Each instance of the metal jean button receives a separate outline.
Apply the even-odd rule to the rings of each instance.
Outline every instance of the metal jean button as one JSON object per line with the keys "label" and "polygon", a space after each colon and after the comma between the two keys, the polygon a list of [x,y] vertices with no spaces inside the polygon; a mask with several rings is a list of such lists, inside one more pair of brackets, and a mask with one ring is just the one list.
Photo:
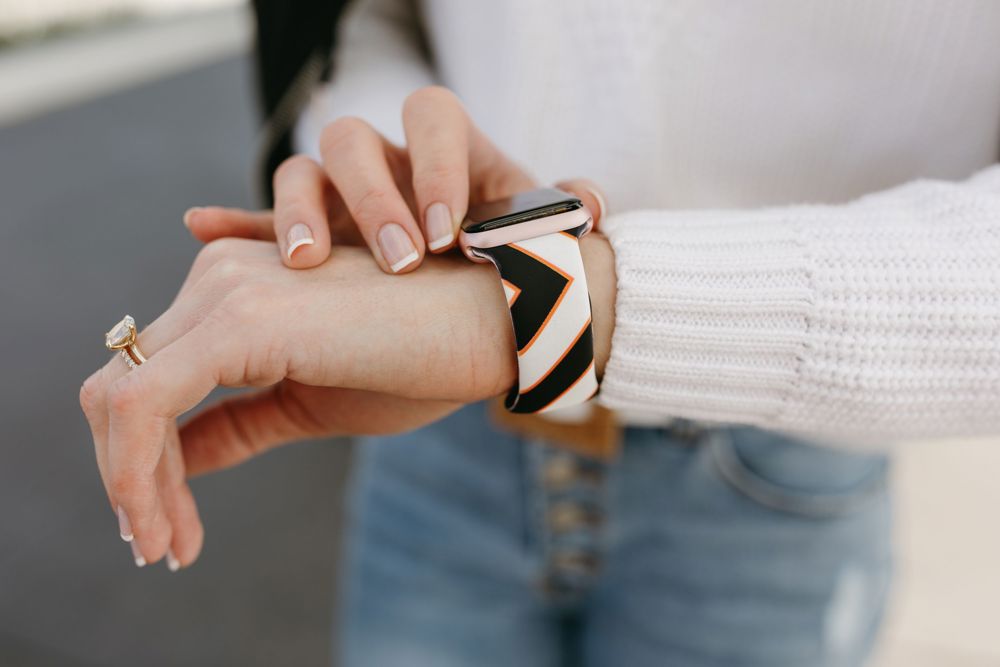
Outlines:
{"label": "metal jean button", "polygon": [[551,563],[552,570],[581,575],[591,575],[597,572],[600,565],[600,559],[594,555],[589,553],[576,551],[578,552],[565,552],[552,554]]}
{"label": "metal jean button", "polygon": [[552,531],[557,533],[595,526],[601,522],[598,514],[585,508],[578,504],[569,502],[562,502],[552,506],[548,513],[548,522]]}
{"label": "metal jean button", "polygon": [[558,456],[550,459],[545,465],[543,472],[543,479],[546,486],[555,489],[563,488],[571,484],[576,478],[578,474],[578,467],[574,459],[568,456]]}

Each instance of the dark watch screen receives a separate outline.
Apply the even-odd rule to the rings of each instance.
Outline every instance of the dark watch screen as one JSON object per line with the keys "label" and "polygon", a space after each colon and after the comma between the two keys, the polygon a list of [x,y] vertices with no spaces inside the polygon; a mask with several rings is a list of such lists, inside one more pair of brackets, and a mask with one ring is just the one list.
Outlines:
{"label": "dark watch screen", "polygon": [[519,193],[511,197],[483,203],[471,206],[465,220],[460,227],[467,233],[476,233],[500,228],[581,208],[583,203],[574,196],[557,189],[548,188]]}

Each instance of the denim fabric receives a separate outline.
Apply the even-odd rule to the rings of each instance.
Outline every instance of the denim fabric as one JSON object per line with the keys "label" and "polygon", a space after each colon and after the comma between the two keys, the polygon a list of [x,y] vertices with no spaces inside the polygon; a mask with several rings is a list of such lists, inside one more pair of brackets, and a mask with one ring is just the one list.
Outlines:
{"label": "denim fabric", "polygon": [[704,428],[683,421],[664,429],[628,429],[620,458],[607,465],[493,430],[482,406],[472,406],[433,426],[401,437],[372,439],[360,447],[352,494],[350,530],[341,589],[340,665],[347,667],[556,666],[839,667],[863,664],[877,631],[890,579],[890,504],[886,487],[888,464],[885,458],[823,449],[750,428]]}

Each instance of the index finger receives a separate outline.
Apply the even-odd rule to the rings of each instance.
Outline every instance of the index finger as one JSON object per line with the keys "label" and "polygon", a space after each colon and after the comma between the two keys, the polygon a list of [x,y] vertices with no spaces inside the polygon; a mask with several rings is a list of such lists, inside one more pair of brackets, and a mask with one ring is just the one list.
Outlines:
{"label": "index finger", "polygon": [[183,220],[185,225],[194,237],[205,244],[224,237],[234,237],[275,242],[274,217],[273,211],[249,211],[244,209],[216,206],[190,208],[184,215]]}

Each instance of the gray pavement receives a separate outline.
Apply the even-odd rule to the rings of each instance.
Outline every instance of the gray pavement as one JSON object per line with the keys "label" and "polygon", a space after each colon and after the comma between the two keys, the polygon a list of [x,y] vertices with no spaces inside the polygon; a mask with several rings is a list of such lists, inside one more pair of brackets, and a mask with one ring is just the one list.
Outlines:
{"label": "gray pavement", "polygon": [[202,560],[189,570],[171,575],[162,564],[136,570],[105,499],[94,461],[89,432],[76,401],[81,380],[107,358],[102,333],[127,311],[145,324],[168,305],[198,248],[180,222],[186,206],[206,203],[253,204],[249,173],[255,132],[250,66],[244,59],[232,59],[0,130],[0,464],[0,665],[145,665],[319,665],[328,663],[340,499],[349,453],[345,442],[315,443],[286,448],[234,470],[194,481],[207,534]]}

